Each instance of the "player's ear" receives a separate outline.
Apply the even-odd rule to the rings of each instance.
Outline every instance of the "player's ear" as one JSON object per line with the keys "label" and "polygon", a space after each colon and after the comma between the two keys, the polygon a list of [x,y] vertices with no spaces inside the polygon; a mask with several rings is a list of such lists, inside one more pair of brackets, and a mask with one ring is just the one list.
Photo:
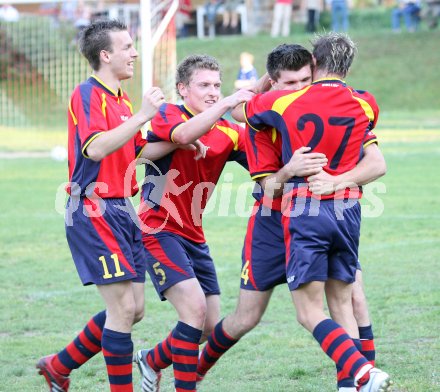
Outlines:
{"label": "player's ear", "polygon": [[102,63],[110,63],[110,54],[109,52],[105,50],[101,50],[100,55],[101,64]]}
{"label": "player's ear", "polygon": [[180,82],[177,85],[177,89],[180,95],[184,98],[187,96],[187,87],[184,83]]}

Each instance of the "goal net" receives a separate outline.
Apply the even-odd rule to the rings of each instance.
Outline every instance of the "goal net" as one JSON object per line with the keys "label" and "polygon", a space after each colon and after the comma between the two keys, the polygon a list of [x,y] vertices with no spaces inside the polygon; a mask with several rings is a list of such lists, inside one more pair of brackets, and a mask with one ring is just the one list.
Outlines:
{"label": "goal net", "polygon": [[150,85],[157,85],[163,89],[168,100],[174,100],[174,81],[176,65],[176,36],[174,22],[174,15],[177,8],[177,0],[153,0],[130,3],[95,1],[55,1],[13,0],[7,2],[18,11],[18,17],[11,17],[0,10],[0,128],[21,128],[26,127],[64,129],[66,125],[68,99],[74,87],[90,75],[91,70],[87,62],[78,52],[76,40],[80,28],[92,20],[104,18],[116,18],[126,23],[140,54],[133,78],[124,82],[123,87],[127,92],[135,105],[140,103],[142,92]]}

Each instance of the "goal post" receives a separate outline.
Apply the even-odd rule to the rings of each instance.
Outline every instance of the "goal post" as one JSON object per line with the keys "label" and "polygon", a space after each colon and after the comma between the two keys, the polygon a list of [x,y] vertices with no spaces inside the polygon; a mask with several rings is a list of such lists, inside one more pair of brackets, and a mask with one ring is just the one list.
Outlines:
{"label": "goal post", "polygon": [[176,34],[174,18],[178,8],[179,0],[140,0],[141,37],[142,69],[142,92],[145,93],[148,88],[154,85],[161,87],[165,94],[167,100],[175,101],[176,97],[174,81],[175,77],[176,61]]}
{"label": "goal post", "polygon": [[[0,128],[21,128],[26,127],[63,129],[66,125],[66,111],[69,97],[74,87],[90,75],[91,70],[85,59],[79,55],[76,41],[78,29],[75,17],[67,18],[68,2],[57,0],[11,0],[7,2],[19,10],[19,21],[8,21],[0,20]],[[176,56],[176,33],[174,17],[178,8],[178,0],[143,0],[127,3],[102,3],[104,8],[98,8],[99,2],[86,0],[83,4],[92,10],[92,20],[103,18],[118,19],[126,23],[133,37],[139,56],[132,79],[124,81],[123,88],[136,104],[149,86],[158,86],[163,90],[167,101],[176,101],[175,84]]]}

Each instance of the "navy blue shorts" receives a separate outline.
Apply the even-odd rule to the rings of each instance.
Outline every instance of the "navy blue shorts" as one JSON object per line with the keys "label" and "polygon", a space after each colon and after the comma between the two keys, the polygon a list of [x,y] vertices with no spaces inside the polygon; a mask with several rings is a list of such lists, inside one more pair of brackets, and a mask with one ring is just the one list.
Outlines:
{"label": "navy blue shorts", "polygon": [[205,243],[195,243],[176,234],[162,231],[156,234],[144,235],[143,240],[147,255],[147,270],[158,294],[162,300],[166,299],[163,294],[167,289],[180,282],[192,278],[197,278],[205,295],[221,294],[214,264],[209,252],[209,246]]}
{"label": "navy blue shorts", "polygon": [[330,278],[350,283],[354,283],[358,259],[358,250],[360,233],[361,213],[360,203],[356,200],[318,200],[310,198],[294,198],[292,202],[290,219],[285,220],[288,230],[285,230],[288,265],[287,270],[287,282],[291,291],[297,289],[300,285],[314,281],[325,281]]}
{"label": "navy blue shorts", "polygon": [[286,256],[281,212],[269,209],[261,204],[257,201],[254,205],[252,214],[249,220],[245,239],[242,254],[241,289],[260,291],[265,291],[271,289],[280,284],[286,283]]}
{"label": "navy blue shorts", "polygon": [[145,282],[146,253],[142,243],[142,237],[141,232],[135,221],[138,217],[129,199],[90,199],[82,197],[80,198],[69,198],[66,207],[66,236],[78,273],[83,285],[88,285],[92,284],[101,285],[113,283],[120,281],[131,280],[135,282]]}

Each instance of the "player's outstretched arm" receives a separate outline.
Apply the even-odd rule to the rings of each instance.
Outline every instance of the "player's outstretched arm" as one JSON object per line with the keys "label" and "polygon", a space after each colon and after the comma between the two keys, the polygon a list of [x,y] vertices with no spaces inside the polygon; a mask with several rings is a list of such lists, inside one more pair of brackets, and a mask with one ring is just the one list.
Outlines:
{"label": "player's outstretched arm", "polygon": [[[182,145],[170,142],[163,141],[161,142],[147,143],[142,152],[140,157],[152,161],[158,160],[167,155],[171,152],[179,148],[196,152],[194,158],[196,160],[206,157],[206,154],[209,147],[204,145],[201,141],[197,140],[190,144],[186,145]],[[139,164],[145,163],[146,162],[141,160]]]}
{"label": "player's outstretched arm", "polygon": [[260,182],[265,194],[273,199],[282,195],[284,184],[291,178],[295,176],[300,177],[305,177],[322,172],[322,168],[327,164],[327,159],[325,155],[321,153],[309,153],[311,147],[301,147],[295,151],[288,163],[282,167],[279,171],[264,178]]}
{"label": "player's outstretched arm", "polygon": [[385,175],[386,171],[386,163],[382,153],[376,143],[372,143],[365,148],[364,152],[364,156],[354,169],[337,176],[333,176],[323,171],[309,177],[308,178],[310,191],[318,195],[327,195],[346,188],[356,188],[360,186],[365,185]]}
{"label": "player's outstretched arm", "polygon": [[207,132],[215,123],[222,116],[229,110],[241,103],[249,101],[255,93],[247,90],[240,90],[235,93],[220,100],[211,107],[193,117],[189,120],[175,128],[172,135],[172,138],[175,143],[184,144],[190,144]]}
{"label": "player's outstretched arm", "polygon": [[[269,91],[272,87],[271,83],[270,78],[267,72],[261,77],[257,80],[253,86],[247,89],[257,94],[262,93]],[[234,108],[231,112],[232,117],[238,122],[245,123],[246,121],[243,104],[240,104]]]}
{"label": "player's outstretched arm", "polygon": [[164,96],[160,88],[152,87],[146,93],[143,98],[141,108],[139,112],[135,114],[126,121],[117,127],[109,131],[103,132],[88,145],[85,151],[86,156],[95,161],[99,161],[113,152],[117,150],[127,143],[138,131],[141,127],[155,115],[162,103],[164,103]]}

